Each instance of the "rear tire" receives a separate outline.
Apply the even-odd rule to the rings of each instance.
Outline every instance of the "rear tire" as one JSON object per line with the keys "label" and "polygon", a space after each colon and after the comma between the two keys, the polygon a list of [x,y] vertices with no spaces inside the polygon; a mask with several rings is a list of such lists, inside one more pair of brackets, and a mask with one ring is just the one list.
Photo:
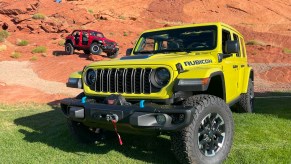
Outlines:
{"label": "rear tire", "polygon": [[220,163],[224,161],[230,151],[232,144],[233,140],[234,128],[234,124],[231,111],[226,103],[221,99],[215,96],[209,95],[196,95],[189,98],[183,102],[183,106],[190,106],[194,108],[195,112],[193,116],[193,119],[191,124],[180,131],[176,132],[171,135],[172,148],[177,159],[182,163]]}
{"label": "rear tire", "polygon": [[102,53],[102,49],[101,48],[98,44],[98,43],[95,42],[91,44],[90,48],[90,52],[95,55],[100,55]]}
{"label": "rear tire", "polygon": [[65,46],[65,51],[68,55],[72,55],[74,52],[74,48],[72,44],[70,43],[66,43]]}
{"label": "rear tire", "polygon": [[247,93],[242,94],[240,99],[238,103],[238,111],[244,113],[252,113],[254,108],[254,88],[253,81],[254,80],[250,79],[249,78],[248,87]]}

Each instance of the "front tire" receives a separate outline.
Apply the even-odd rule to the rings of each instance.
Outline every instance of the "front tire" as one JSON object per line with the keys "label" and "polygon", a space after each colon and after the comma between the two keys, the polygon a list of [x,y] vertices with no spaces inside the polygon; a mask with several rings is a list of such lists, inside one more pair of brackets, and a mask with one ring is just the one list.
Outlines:
{"label": "front tire", "polygon": [[102,137],[101,130],[101,129],[94,128],[96,129],[91,129],[88,127],[79,122],[78,122],[71,120],[67,120],[68,125],[73,136],[80,142],[86,144],[91,144],[98,140]]}
{"label": "front tire", "polygon": [[100,46],[95,42],[91,44],[90,48],[90,52],[95,55],[100,55],[102,52],[102,50]]}
{"label": "front tire", "polygon": [[226,103],[221,99],[215,96],[209,95],[196,95],[189,98],[183,102],[183,106],[190,106],[195,108],[195,113],[191,124],[180,131],[176,132],[171,135],[172,147],[177,159],[182,163],[221,163],[227,156],[230,151],[233,139],[234,129],[234,124],[231,111]]}
{"label": "front tire", "polygon": [[252,113],[254,108],[254,88],[253,81],[254,80],[250,79],[249,78],[248,87],[247,93],[242,94],[239,102],[238,103],[238,108],[239,112],[246,113]]}
{"label": "front tire", "polygon": [[[75,139],[76,139],[80,142],[85,144],[89,144],[93,143],[98,140],[102,139],[103,135],[102,129],[96,128],[90,128],[84,125],[80,122],[78,122],[71,120],[68,119],[67,122],[69,128],[71,132],[71,133]],[[76,96],[76,99],[81,99],[85,96],[84,92],[83,92]]]}
{"label": "front tire", "polygon": [[118,51],[114,52],[111,52],[107,53],[107,57],[111,58],[112,59],[117,57],[118,55]]}
{"label": "front tire", "polygon": [[74,52],[74,48],[72,44],[70,43],[66,43],[65,46],[65,51],[68,55],[72,55]]}

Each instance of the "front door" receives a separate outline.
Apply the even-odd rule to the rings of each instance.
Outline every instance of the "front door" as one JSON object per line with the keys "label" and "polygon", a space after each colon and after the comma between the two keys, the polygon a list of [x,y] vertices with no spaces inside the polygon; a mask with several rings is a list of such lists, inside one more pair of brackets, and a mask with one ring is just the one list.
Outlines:
{"label": "front door", "polygon": [[[236,54],[232,54],[231,56],[223,59],[221,65],[222,63],[224,75],[225,81],[226,98],[226,102],[229,103],[234,100],[238,97],[238,89],[239,71],[239,65]],[[225,50],[225,44],[227,40],[231,40],[231,33],[227,30],[223,30],[222,33],[222,49],[224,54],[226,53]]]}

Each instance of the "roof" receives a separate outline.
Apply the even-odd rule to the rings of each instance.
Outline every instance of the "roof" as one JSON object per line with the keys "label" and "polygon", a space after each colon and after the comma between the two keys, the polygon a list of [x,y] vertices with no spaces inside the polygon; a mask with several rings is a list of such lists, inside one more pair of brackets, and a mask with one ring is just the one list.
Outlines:
{"label": "roof", "polygon": [[225,27],[230,29],[241,35],[241,33],[239,32],[233,27],[227,24],[220,22],[211,22],[209,23],[190,24],[186,25],[175,26],[160,28],[148,30],[147,30],[143,33],[149,32],[153,32],[157,31],[168,30],[180,28],[195,27],[204,26],[208,26],[212,25]]}

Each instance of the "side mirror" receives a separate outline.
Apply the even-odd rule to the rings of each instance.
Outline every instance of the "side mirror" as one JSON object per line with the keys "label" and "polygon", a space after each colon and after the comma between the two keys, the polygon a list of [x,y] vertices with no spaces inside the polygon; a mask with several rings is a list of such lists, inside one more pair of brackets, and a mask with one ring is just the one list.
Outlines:
{"label": "side mirror", "polygon": [[132,52],[133,48],[128,48],[126,51],[126,56],[130,56]]}
{"label": "side mirror", "polygon": [[239,45],[238,47],[239,44],[237,40],[233,41],[228,40],[227,42],[226,40],[226,47],[225,45],[226,50],[226,54],[237,53],[239,52]]}

